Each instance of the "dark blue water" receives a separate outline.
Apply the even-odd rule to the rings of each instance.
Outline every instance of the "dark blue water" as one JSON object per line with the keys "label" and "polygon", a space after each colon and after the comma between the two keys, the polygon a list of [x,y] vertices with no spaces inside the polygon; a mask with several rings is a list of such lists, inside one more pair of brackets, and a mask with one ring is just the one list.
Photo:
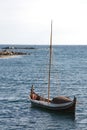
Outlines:
{"label": "dark blue water", "polygon": [[[52,70],[51,83],[51,97],[58,94],[70,96],[72,99],[74,95],[75,96],[77,97],[77,102],[75,118],[73,116],[69,115],[62,114],[58,114],[46,111],[40,109],[32,108],[29,100],[28,97],[32,84],[34,84],[35,90],[36,91],[40,94],[44,96],[47,96],[47,84],[48,74],[47,76],[48,70],[48,53],[49,51],[48,46],[33,46],[31,46],[36,48],[34,49],[19,49],[15,51],[29,52],[31,54],[29,55],[23,56],[19,56],[8,58],[0,58],[0,130],[59,130],[87,130],[87,46],[54,46],[53,49],[53,55],[52,66],[56,65],[55,66]],[[1,49],[3,47],[1,46],[0,46]]]}

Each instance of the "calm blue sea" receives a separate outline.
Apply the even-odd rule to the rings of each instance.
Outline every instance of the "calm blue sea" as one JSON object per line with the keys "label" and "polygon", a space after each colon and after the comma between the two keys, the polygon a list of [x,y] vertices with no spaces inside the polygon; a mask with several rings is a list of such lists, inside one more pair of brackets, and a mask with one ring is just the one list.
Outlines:
{"label": "calm blue sea", "polygon": [[[52,67],[51,84],[51,92],[50,97],[61,94],[62,95],[66,95],[71,97],[75,96],[77,97],[77,101],[76,112],[75,117],[71,116],[72,115],[58,114],[54,113],[35,108],[34,109],[31,105],[28,97],[32,84],[34,85],[35,89],[40,95],[47,96],[47,89],[48,69],[49,47],[47,46],[35,46],[31,45],[33,46],[16,46],[21,48],[19,49],[15,49],[15,51],[19,51],[26,52],[30,53],[30,55],[23,56],[19,56],[4,58],[0,58],[0,130],[87,130],[87,46],[53,46]],[[36,49],[23,49],[20,47],[33,47]],[[1,51],[1,48],[6,47],[1,45],[0,48]]]}

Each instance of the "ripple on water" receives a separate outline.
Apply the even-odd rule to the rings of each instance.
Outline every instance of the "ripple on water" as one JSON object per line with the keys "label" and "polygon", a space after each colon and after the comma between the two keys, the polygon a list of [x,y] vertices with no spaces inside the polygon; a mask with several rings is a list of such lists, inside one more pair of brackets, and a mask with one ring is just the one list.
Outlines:
{"label": "ripple on water", "polygon": [[[87,124],[87,99],[87,86],[86,88],[87,80],[87,61],[87,46],[54,46],[54,53],[53,57],[54,59],[54,63],[57,67],[53,69],[53,72],[57,72],[59,76],[51,76],[52,81],[53,79],[51,88],[52,92],[52,96],[57,95],[58,95],[58,92],[61,92],[61,95],[67,95],[72,97],[75,96],[77,97],[77,101],[76,114],[74,118],[73,117],[69,115],[57,114],[47,111],[39,110],[35,108],[32,108],[29,100],[28,99],[28,95],[31,87],[33,83],[36,91],[41,94],[41,92],[45,92],[45,95],[47,95],[46,90],[47,92],[47,84],[48,76],[46,76],[48,71],[47,72],[48,56],[48,46],[37,46],[36,49],[28,50],[24,50],[24,52],[31,52],[31,55],[22,57],[18,57],[5,59],[0,59],[0,130],[16,130],[14,129],[23,130],[59,130],[86,130]],[[56,83],[57,79],[58,77],[58,84]],[[55,87],[54,89],[54,85],[55,83]],[[54,57],[55,54],[55,59]]]}

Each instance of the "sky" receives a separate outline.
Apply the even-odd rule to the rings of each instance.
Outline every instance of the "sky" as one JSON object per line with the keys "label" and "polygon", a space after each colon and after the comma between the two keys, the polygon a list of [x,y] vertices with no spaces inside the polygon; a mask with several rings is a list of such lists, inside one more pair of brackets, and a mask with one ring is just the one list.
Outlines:
{"label": "sky", "polygon": [[49,44],[50,38],[50,29],[51,19],[53,22],[53,44],[62,45],[87,45],[87,0],[0,0],[0,44],[27,44],[34,45],[38,44],[42,45]]}

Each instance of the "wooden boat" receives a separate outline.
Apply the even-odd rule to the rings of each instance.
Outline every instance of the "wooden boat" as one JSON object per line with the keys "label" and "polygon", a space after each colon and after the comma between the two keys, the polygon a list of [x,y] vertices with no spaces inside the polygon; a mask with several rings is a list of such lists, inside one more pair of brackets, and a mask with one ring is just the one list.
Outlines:
{"label": "wooden boat", "polygon": [[30,97],[30,100],[32,104],[33,105],[37,107],[44,108],[50,110],[52,110],[58,112],[62,111],[63,112],[68,112],[75,113],[76,101],[76,97],[74,97],[72,101],[69,97],[63,96],[54,97],[53,99],[50,99],[50,80],[51,66],[52,49],[52,21],[51,24],[51,29],[50,44],[50,51],[49,62],[49,66],[48,81],[48,98],[44,98],[37,94],[34,90],[33,84],[31,90],[29,97]]}

